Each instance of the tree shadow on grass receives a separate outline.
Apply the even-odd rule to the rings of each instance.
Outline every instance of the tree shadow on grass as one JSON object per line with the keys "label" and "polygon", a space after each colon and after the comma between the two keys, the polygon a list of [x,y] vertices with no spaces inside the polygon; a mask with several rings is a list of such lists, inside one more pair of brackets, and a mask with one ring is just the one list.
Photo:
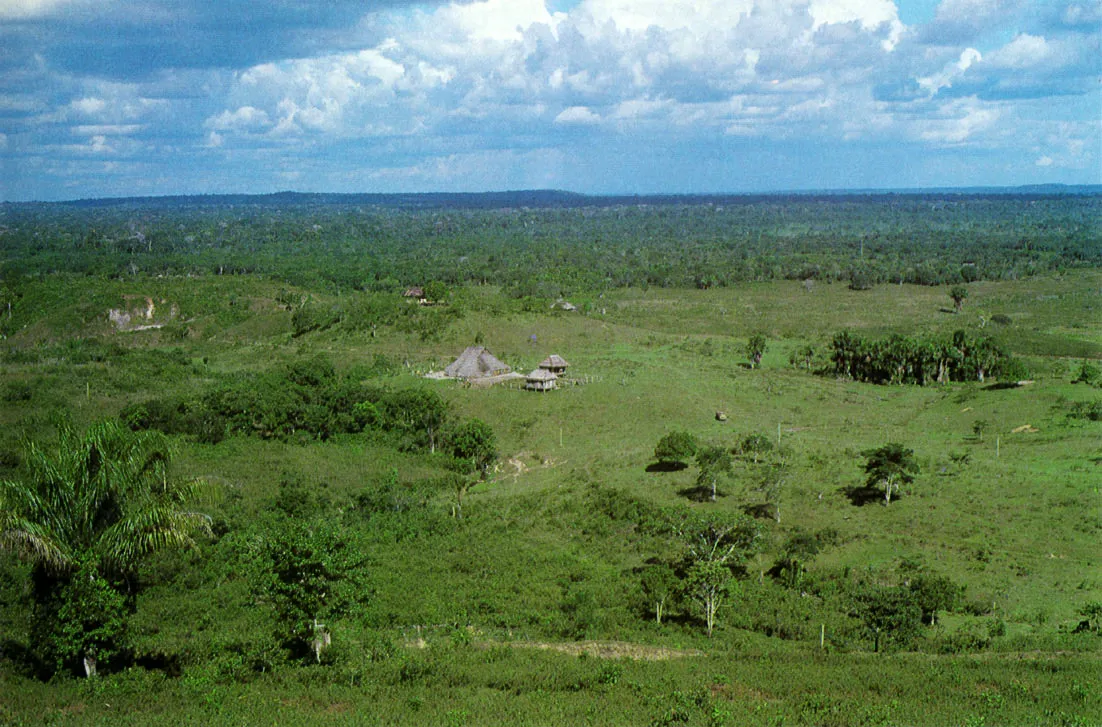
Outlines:
{"label": "tree shadow on grass", "polygon": [[656,462],[647,466],[645,471],[649,473],[674,472],[682,471],[689,466],[683,462]]}
{"label": "tree shadow on grass", "polygon": [[[707,502],[711,501],[712,491],[710,486],[704,487],[696,485],[684,488],[678,490],[677,494],[681,496],[696,502]],[[717,499],[728,496],[723,489],[716,489],[716,495]]]}
{"label": "tree shadow on grass", "polygon": [[1012,389],[1019,388],[1017,381],[1001,381],[981,387],[983,391],[991,391]]}
{"label": "tree shadow on grass", "polygon": [[846,488],[842,488],[841,491],[850,501],[852,505],[859,507],[864,506],[871,503],[883,501],[884,495],[882,491],[877,488],[866,485],[854,486]]}
{"label": "tree shadow on grass", "polygon": [[776,520],[776,506],[772,503],[762,503],[760,504],[750,505],[743,507],[743,512],[752,518],[759,519]]}
{"label": "tree shadow on grass", "polygon": [[182,673],[182,666],[178,655],[161,652],[156,652],[137,657],[134,661],[135,664],[147,670],[158,670],[163,672],[167,676],[172,678],[179,677]]}

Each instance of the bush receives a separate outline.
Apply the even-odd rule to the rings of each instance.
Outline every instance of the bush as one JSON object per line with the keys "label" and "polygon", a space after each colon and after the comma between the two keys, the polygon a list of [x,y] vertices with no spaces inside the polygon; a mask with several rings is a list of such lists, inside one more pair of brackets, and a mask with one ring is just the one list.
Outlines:
{"label": "bush", "polygon": [[694,457],[697,452],[697,443],[692,434],[684,431],[672,431],[663,436],[656,445],[654,451],[654,457],[660,463],[670,465],[683,465],[688,460]]}
{"label": "bush", "polygon": [[1102,421],[1102,400],[1094,400],[1092,401],[1076,402],[1071,405],[1068,411],[1069,418],[1086,419],[1090,421]]}
{"label": "bush", "polygon": [[1075,377],[1071,383],[1084,383],[1092,386],[1096,386],[1102,383],[1102,372],[1097,365],[1088,360],[1083,360]]}

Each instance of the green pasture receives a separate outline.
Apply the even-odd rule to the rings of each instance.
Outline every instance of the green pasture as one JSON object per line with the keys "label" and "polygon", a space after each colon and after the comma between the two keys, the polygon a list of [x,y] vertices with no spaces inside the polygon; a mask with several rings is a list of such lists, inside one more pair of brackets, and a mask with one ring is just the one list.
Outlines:
{"label": "green pasture", "polygon": [[[397,724],[1096,725],[1102,723],[1099,635],[1073,632],[1085,603],[1102,600],[1102,422],[1068,416],[1071,403],[1099,400],[1102,390],[1071,381],[1083,359],[1102,364],[1102,272],[1080,271],[1059,276],[971,283],[963,312],[954,314],[947,286],[881,285],[863,292],[838,284],[779,281],[705,290],[628,288],[577,297],[581,312],[552,311],[551,300],[523,304],[492,285],[457,289],[448,303],[457,314],[430,336],[383,325],[373,333],[340,324],[294,336],[287,291],[339,309],[349,298],[250,276],[110,280],[51,277],[25,286],[10,336],[0,343],[0,478],[17,476],[21,441],[47,440],[60,420],[85,425],[155,397],[196,395],[244,372],[261,372],[319,353],[347,373],[385,359],[393,371],[375,382],[393,388],[430,387],[449,403],[456,418],[479,418],[494,428],[500,459],[490,476],[467,492],[459,521],[451,492],[432,493],[398,526],[364,514],[357,498],[392,477],[409,486],[443,474],[443,459],[364,435],[339,434],[326,441],[231,436],[214,445],[174,436],[176,476],[213,482],[217,539],[183,555],[160,556],[148,566],[134,619],[135,651],[151,663],[85,683],[71,678],[41,684],[0,658],[0,724]],[[753,486],[758,466],[739,458],[716,503],[689,500],[697,469],[654,471],[653,446],[671,430],[687,430],[701,442],[733,447],[752,433],[767,436],[788,463],[778,521],[762,518],[762,550],[744,569],[741,593],[723,610],[713,639],[689,617],[654,625],[640,593],[638,569],[673,546],[607,504],[614,496],[643,506],[736,513],[765,503]],[[280,523],[280,481],[303,482],[317,511],[350,529],[368,554],[372,592],[361,609],[334,628],[334,656],[324,666],[251,670],[268,632],[264,613],[235,565],[254,522]],[[844,329],[872,336],[985,332],[1025,361],[1031,379],[1017,387],[995,380],[927,386],[878,386],[823,376],[789,365],[789,353],[808,343],[823,357],[832,334]],[[798,533],[831,533],[831,542],[808,564],[809,578],[895,579],[907,564],[946,576],[964,588],[961,604],[901,653],[873,654],[851,617],[828,602],[774,585],[768,573],[788,537]],[[484,388],[420,376],[443,368],[476,339],[522,374],[552,352],[567,358],[571,385],[537,395],[513,383]],[[864,483],[862,452],[892,440],[912,448],[922,471],[895,502],[854,504],[852,491]],[[0,571],[0,628],[11,643],[26,640],[25,569],[5,554]],[[701,654],[657,661],[579,656],[527,646],[615,640],[648,649],[695,650]],[[166,311],[161,328],[119,333],[106,311],[147,297]],[[750,369],[745,342],[757,332],[768,340],[761,367]],[[774,621],[786,636],[762,632]]]}

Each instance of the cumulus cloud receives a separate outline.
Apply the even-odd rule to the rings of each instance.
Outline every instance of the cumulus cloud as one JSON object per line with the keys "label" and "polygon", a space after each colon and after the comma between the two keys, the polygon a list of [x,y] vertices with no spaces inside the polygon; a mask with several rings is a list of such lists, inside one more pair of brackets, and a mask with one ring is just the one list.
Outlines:
{"label": "cumulus cloud", "polygon": [[554,122],[560,124],[594,124],[600,122],[601,117],[584,106],[572,106],[562,111],[555,117]]}
{"label": "cumulus cloud", "polygon": [[1000,118],[1000,111],[996,108],[985,106],[979,99],[969,98],[946,103],[939,108],[935,117],[924,120],[917,123],[918,135],[921,139],[939,145],[956,145],[969,141],[982,132],[992,127]]}
{"label": "cumulus cloud", "polygon": [[213,130],[220,131],[234,130],[239,131],[257,130],[268,126],[270,122],[267,113],[251,106],[243,106],[233,111],[227,110],[207,120],[205,126]]}
{"label": "cumulus cloud", "polygon": [[[504,166],[486,160],[500,154],[530,179],[541,179],[532,159],[564,161],[565,145],[591,139],[599,153],[613,141],[639,149],[642,158],[702,144],[754,142],[769,148],[896,143],[921,150],[1001,147],[1028,167],[1043,153],[1062,169],[1097,164],[1099,142],[1088,126],[1097,117],[1097,6],[1079,1],[1030,8],[1026,0],[944,0],[926,26],[906,27],[893,0],[586,0],[553,4],[548,0],[468,0],[460,3],[383,1],[366,10],[362,2],[276,3],[260,16],[243,0],[201,5],[194,0],[111,0],[100,13],[69,12],[66,18],[19,25],[5,37],[19,41],[0,60],[18,58],[0,78],[0,109],[20,135],[20,147],[61,148],[79,137],[85,152],[121,156],[185,149],[210,163],[292,155],[305,180],[326,179],[349,185],[426,181],[455,184],[459,168],[480,179]],[[327,172],[321,161],[343,168],[353,156],[378,175]],[[18,0],[45,13],[66,0]],[[1083,144],[1076,159],[1054,135]],[[50,31],[29,37],[32,27]]]}
{"label": "cumulus cloud", "polygon": [[961,54],[957,61],[947,64],[938,72],[929,76],[917,79],[918,85],[926,91],[931,97],[943,88],[950,87],[954,80],[964,75],[973,64],[982,59],[982,54],[974,48],[967,48]]}

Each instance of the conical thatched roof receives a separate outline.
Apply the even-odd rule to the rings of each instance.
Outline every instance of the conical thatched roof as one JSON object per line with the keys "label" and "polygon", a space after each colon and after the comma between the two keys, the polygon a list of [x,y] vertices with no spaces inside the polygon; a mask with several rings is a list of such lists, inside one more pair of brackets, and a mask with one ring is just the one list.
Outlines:
{"label": "conical thatched roof", "polygon": [[538,368],[530,373],[526,378],[530,381],[541,381],[556,380],[558,375],[546,369]]}
{"label": "conical thatched roof", "polygon": [[539,364],[539,368],[550,370],[561,370],[566,368],[569,364],[560,356],[556,354],[552,354],[545,359]]}
{"label": "conical thatched roof", "polygon": [[482,346],[468,347],[452,364],[445,368],[445,373],[448,377],[467,379],[473,379],[509,373],[511,369]]}

